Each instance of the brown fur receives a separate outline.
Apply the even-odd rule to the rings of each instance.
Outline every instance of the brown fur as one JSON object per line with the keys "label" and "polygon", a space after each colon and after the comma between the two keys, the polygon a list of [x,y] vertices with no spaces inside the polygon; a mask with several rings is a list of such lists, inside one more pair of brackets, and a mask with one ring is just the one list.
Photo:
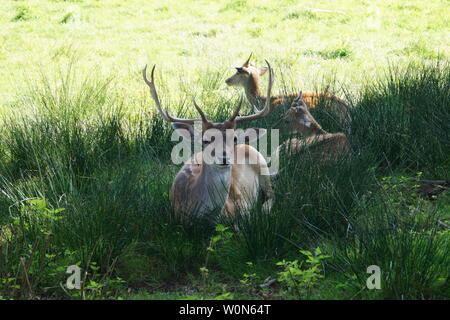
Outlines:
{"label": "brown fur", "polygon": [[[226,199],[222,213],[230,217],[235,217],[237,207],[245,211],[250,206],[247,202],[251,197],[245,193],[245,173],[252,171],[254,175],[259,177],[260,188],[265,192],[265,198],[269,200],[268,208],[270,208],[273,197],[273,192],[266,162],[261,154],[253,147],[245,144],[235,145],[234,159],[234,163],[231,168],[231,181],[227,198]],[[189,221],[189,217],[195,210],[198,205],[195,201],[196,199],[190,195],[199,191],[207,181],[201,181],[199,178],[203,170],[202,153],[200,152],[187,161],[175,178],[169,197],[175,211],[182,220]],[[255,157],[259,160],[257,164],[242,164],[238,163],[237,158],[241,153],[247,159]]]}
{"label": "brown fur", "polygon": [[303,149],[307,149],[310,155],[316,159],[327,160],[335,159],[344,156],[350,152],[350,145],[345,134],[341,133],[329,133],[322,128],[309,111],[307,106],[303,99],[303,95],[301,94],[295,98],[291,106],[280,121],[275,124],[275,127],[287,130],[291,133],[295,134],[299,133],[305,136],[305,139],[291,139],[285,142],[284,146],[290,153],[299,151]]}
{"label": "brown fur", "polygon": [[[323,102],[327,108],[336,108],[339,114],[348,114],[348,107],[345,101],[333,95],[329,94],[320,93],[312,92],[307,92],[302,94],[303,100],[310,109],[318,106]],[[288,101],[290,104],[297,97],[297,93],[290,93],[292,94],[280,95],[271,98],[271,105],[275,108],[281,106],[283,102]]]}
{"label": "brown fur", "polygon": [[[260,76],[264,75],[266,68],[258,68],[246,61],[241,68],[237,68],[237,72],[231,77],[226,80],[226,83],[231,86],[240,86],[244,88],[247,98],[252,105],[264,104],[266,97],[262,96],[259,83],[260,79]],[[350,117],[348,109],[348,106],[345,101],[331,94],[309,92],[307,93],[303,93],[303,99],[309,108],[316,108],[320,103],[324,103],[327,108],[332,108],[340,118],[346,120]],[[271,97],[271,108],[273,109],[279,107],[285,102],[289,103],[293,101],[297,95],[295,92],[291,94],[284,94]]]}
{"label": "brown fur", "polygon": [[192,202],[192,197],[190,197],[190,192],[191,194],[193,188],[195,188],[197,177],[201,172],[202,167],[200,158],[201,154],[197,153],[193,158],[198,158],[195,160],[191,160],[190,163],[185,164],[181,170],[177,174],[173,182],[169,196],[169,199],[173,207],[174,212],[178,213],[181,218],[191,212],[195,209],[196,204]]}
{"label": "brown fur", "polygon": [[290,154],[304,150],[313,158],[324,161],[334,160],[349,153],[350,151],[350,146],[346,136],[342,133],[338,133],[332,134],[328,133],[301,139],[292,138],[284,143],[284,146],[289,153]]}
{"label": "brown fur", "polygon": [[[273,199],[273,190],[271,184],[270,175],[267,174],[268,170],[267,165],[262,155],[255,149],[251,146],[244,144],[236,145],[236,149],[243,148],[244,150],[245,159],[248,159],[256,155],[259,160],[257,164],[235,164],[232,169],[232,182],[230,188],[229,196],[226,202],[225,208],[228,215],[234,216],[235,212],[235,204],[244,209],[247,205],[244,201],[249,198],[242,190],[240,183],[241,178],[240,173],[243,172],[242,167],[245,166],[249,166],[261,179],[260,183],[264,185],[265,199]],[[237,152],[235,152],[235,163],[237,162]]]}

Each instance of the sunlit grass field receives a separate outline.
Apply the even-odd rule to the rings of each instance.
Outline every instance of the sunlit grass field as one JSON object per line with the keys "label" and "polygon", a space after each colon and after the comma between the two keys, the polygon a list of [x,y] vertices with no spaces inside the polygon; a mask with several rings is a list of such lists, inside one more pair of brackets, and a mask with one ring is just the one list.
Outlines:
{"label": "sunlit grass field", "polygon": [[[352,1],[244,1],[147,1],[74,1],[16,1],[4,0],[0,8],[0,109],[11,112],[9,105],[28,79],[36,79],[40,72],[50,75],[56,75],[59,67],[66,66],[68,61],[76,60],[75,68],[82,74],[98,73],[114,79],[116,93],[128,100],[127,107],[137,109],[144,90],[139,73],[143,65],[157,63],[170,89],[170,95],[177,98],[183,90],[198,94],[206,72],[217,72],[223,77],[232,71],[232,67],[242,63],[252,51],[258,64],[267,59],[272,62],[277,72],[282,73],[287,86],[311,91],[322,76],[334,76],[357,91],[363,81],[385,70],[388,63],[403,63],[415,59],[448,58],[450,50],[449,6],[447,1]],[[217,84],[217,90],[227,90],[223,82]],[[279,89],[283,84],[280,78],[275,84]]]}
{"label": "sunlit grass field", "polygon": [[[450,181],[450,124],[449,8],[448,1],[164,1],[2,1],[0,8],[0,299],[320,299],[448,299],[450,254],[450,196],[448,190],[433,196],[422,196],[423,180]],[[190,97],[194,96],[212,120],[221,121],[229,116],[241,92],[223,82],[252,53],[258,66],[269,60],[275,71],[274,93],[302,91],[328,91],[347,100],[351,108],[352,126],[344,126],[322,105],[313,110],[314,117],[330,132],[345,132],[353,149],[352,157],[319,164],[303,153],[281,159],[282,172],[274,179],[275,199],[272,215],[263,214],[259,204],[250,214],[233,221],[196,219],[186,226],[172,212],[167,194],[179,167],[170,162],[172,128],[158,114],[140,74],[145,64],[157,64],[156,80],[163,104],[179,117],[195,115]],[[81,290],[71,290],[65,286],[69,265],[78,265],[86,272]],[[380,291],[366,289],[369,265],[378,265],[382,272]],[[248,125],[269,128],[281,115],[280,111]],[[251,112],[247,102],[242,112]]]}

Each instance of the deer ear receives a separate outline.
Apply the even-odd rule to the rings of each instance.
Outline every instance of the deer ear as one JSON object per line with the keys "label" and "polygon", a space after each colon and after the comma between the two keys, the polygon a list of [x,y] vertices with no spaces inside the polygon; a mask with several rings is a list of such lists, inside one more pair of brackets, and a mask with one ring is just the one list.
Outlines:
{"label": "deer ear", "polygon": [[300,90],[298,95],[296,99],[297,100],[303,99],[302,98],[302,90]]}
{"label": "deer ear", "polygon": [[265,74],[268,70],[268,67],[262,67],[258,69],[259,75],[261,76]]}

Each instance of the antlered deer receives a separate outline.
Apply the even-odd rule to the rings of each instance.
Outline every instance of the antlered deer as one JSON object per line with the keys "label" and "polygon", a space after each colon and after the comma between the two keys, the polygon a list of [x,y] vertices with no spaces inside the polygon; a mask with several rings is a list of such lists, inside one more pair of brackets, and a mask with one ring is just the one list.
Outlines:
{"label": "antlered deer", "polygon": [[[236,67],[236,73],[225,81],[227,85],[232,86],[243,87],[245,91],[245,94],[249,102],[254,107],[265,104],[266,97],[262,96],[259,84],[260,78],[262,76],[267,72],[267,68],[265,67],[258,68],[250,63],[252,53],[247,60],[241,67]],[[303,93],[303,101],[307,104],[309,108],[314,108],[319,105],[322,100],[328,108],[329,106],[331,110],[335,110],[338,117],[347,124],[350,120],[350,116],[347,104],[341,99],[331,94],[317,93]],[[271,97],[270,99],[271,109],[274,109],[282,105],[285,100],[292,101],[297,96],[296,92],[291,94],[285,94]]]}
{"label": "antlered deer", "polygon": [[[265,196],[264,209],[269,211],[272,205],[273,193],[267,164],[264,158],[256,149],[249,145],[236,143],[244,136],[248,136],[246,132],[235,130],[237,123],[254,120],[264,117],[269,113],[269,103],[266,104],[262,110],[251,115],[239,116],[242,100],[242,96],[231,117],[223,122],[217,123],[208,120],[204,112],[193,100],[194,106],[200,115],[200,119],[175,118],[162,108],[154,83],[154,66],[151,73],[151,81],[146,78],[146,66],[143,71],[144,82],[149,86],[152,97],[162,118],[171,123],[175,129],[190,141],[197,139],[215,151],[210,153],[203,151],[196,154],[186,161],[176,176],[173,182],[169,197],[175,212],[184,216],[188,214],[204,215],[218,209],[223,214],[233,217],[239,209],[245,213],[255,204],[260,190],[264,192]],[[270,98],[273,79],[272,71],[269,63],[267,62],[269,73],[269,83],[266,95]],[[194,123],[198,121],[201,122],[201,132],[195,132]]]}
{"label": "antlered deer", "polygon": [[[292,138],[284,143],[283,147],[288,149],[291,153],[304,148],[308,150],[310,154],[322,160],[329,160],[338,158],[344,156],[350,152],[350,145],[345,134],[341,133],[329,133],[322,128],[309,111],[307,105],[302,99],[302,92],[300,91],[299,95],[295,98],[292,104],[283,117],[272,127],[284,130],[292,134],[301,133],[306,139],[300,139]],[[277,151],[279,153],[279,147]]]}

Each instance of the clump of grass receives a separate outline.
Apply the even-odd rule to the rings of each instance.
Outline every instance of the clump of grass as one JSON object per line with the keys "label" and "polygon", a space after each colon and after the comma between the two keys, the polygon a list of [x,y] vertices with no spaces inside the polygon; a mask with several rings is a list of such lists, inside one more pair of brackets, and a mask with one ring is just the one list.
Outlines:
{"label": "clump of grass", "polygon": [[248,7],[247,1],[245,0],[233,0],[226,4],[220,11],[232,11],[241,12],[247,9]]}
{"label": "clump of grass", "polygon": [[82,0],[50,0],[53,2],[65,2],[80,3],[84,1]]}
{"label": "clump of grass", "polygon": [[294,11],[287,14],[283,17],[283,20],[294,20],[302,18],[305,19],[316,19],[318,18],[316,14],[313,12],[309,10],[303,10],[301,11]]}
{"label": "clump of grass", "polygon": [[[30,87],[29,92],[16,102],[35,107],[33,113],[12,118],[2,128],[6,133],[1,139],[2,160],[0,168],[0,210],[6,210],[23,199],[36,197],[49,199],[47,203],[65,208],[63,217],[51,225],[51,237],[45,237],[35,245],[36,237],[26,230],[21,230],[26,237],[24,241],[17,237],[8,240],[7,252],[0,235],[0,258],[4,263],[0,278],[19,272],[22,267],[13,264],[29,247],[40,253],[25,263],[36,264],[36,268],[41,268],[41,275],[31,274],[33,295],[43,293],[39,284],[55,280],[43,266],[47,254],[55,257],[52,263],[65,270],[63,266],[80,261],[84,267],[94,260],[103,272],[109,272],[125,249],[134,243],[146,243],[138,253],[154,257],[155,265],[166,266],[158,279],[180,274],[181,269],[192,272],[192,265],[203,258],[203,242],[196,237],[208,232],[179,229],[176,221],[171,219],[168,191],[176,169],[162,165],[163,155],[170,156],[170,132],[166,123],[146,117],[127,118],[108,91],[109,81],[83,79],[81,87],[70,69],[55,85],[45,76],[39,85]],[[9,296],[29,296],[28,291],[18,290]],[[64,248],[74,253],[68,256],[59,248]],[[12,223],[7,217],[2,226]],[[149,277],[154,270],[147,269]],[[39,265],[33,259],[40,259]]]}
{"label": "clump of grass", "polygon": [[247,29],[247,33],[253,38],[258,38],[263,36],[263,29],[260,27],[252,27]]}
{"label": "clump of grass", "polygon": [[155,9],[155,11],[161,13],[165,13],[169,11],[169,7],[167,6],[161,6],[163,7],[159,7]]}
{"label": "clump of grass", "polygon": [[414,5],[410,4],[399,4],[395,7],[398,9],[403,10],[420,11],[422,10],[422,9]]}
{"label": "clump of grass", "polygon": [[[56,166],[78,175],[89,175],[101,163],[116,160],[130,154],[132,150],[145,148],[151,152],[156,152],[170,154],[170,144],[165,143],[171,139],[167,124],[158,120],[153,122],[148,117],[138,116],[133,119],[128,119],[122,111],[121,103],[114,99],[114,95],[109,89],[110,83],[109,79],[102,81],[90,76],[80,80],[75,73],[75,69],[69,67],[63,77],[55,83],[50,78],[43,76],[41,85],[37,86],[31,85],[28,94],[23,96],[16,102],[16,106],[24,104],[34,109],[32,116],[18,116],[5,123],[7,130],[3,142],[6,147],[9,158],[9,166],[12,172],[23,174],[32,174],[38,170],[42,171],[51,170]],[[135,129],[129,130],[132,122]],[[162,135],[168,139],[163,143]]]}
{"label": "clump of grass", "polygon": [[79,20],[79,13],[74,10],[66,12],[62,19],[61,19],[59,23],[64,24],[75,22]]}
{"label": "clump of grass", "polygon": [[403,49],[403,51],[406,55],[410,56],[414,55],[427,59],[438,59],[442,58],[442,55],[432,49],[431,50],[424,40],[418,40],[410,43]]}
{"label": "clump of grass", "polygon": [[351,56],[351,51],[349,48],[343,47],[339,47],[341,48],[321,50],[317,52],[318,55],[325,59],[338,59],[347,58]]}
{"label": "clump of grass", "polygon": [[349,219],[349,237],[337,240],[337,249],[335,256],[338,266],[349,278],[353,276],[357,279],[360,286],[365,288],[365,282],[368,276],[366,272],[367,266],[376,265],[381,268],[381,289],[371,292],[376,296],[391,299],[420,299],[441,298],[448,280],[448,266],[450,262],[450,248],[449,243],[450,235],[448,231],[441,230],[436,218],[436,209],[421,201],[416,201],[408,206],[403,203],[406,199],[401,197],[398,193],[390,189],[385,193],[361,199],[356,209],[355,217]]}
{"label": "clump of grass", "polygon": [[342,44],[337,47],[333,48],[327,48],[320,50],[305,50],[304,53],[308,55],[318,56],[322,58],[327,60],[336,59],[346,59],[350,58],[352,54],[352,50],[346,44]]}
{"label": "clump of grass", "polygon": [[[384,172],[391,175],[397,170],[411,173],[421,171],[437,179],[448,179],[449,130],[446,124],[450,119],[447,102],[450,95],[448,86],[449,72],[448,64],[412,64],[404,69],[390,68],[385,78],[365,87],[359,101],[353,102],[351,130],[349,136],[355,154],[349,162],[337,165],[347,181],[338,185],[329,183],[334,181],[335,167],[329,171],[322,167],[315,175],[328,174],[315,181],[309,180],[307,185],[312,187],[304,194],[311,195],[320,191],[320,184],[328,185],[319,197],[300,200],[305,205],[311,204],[311,214],[305,213],[300,225],[312,230],[306,233],[307,238],[317,235],[327,238],[332,237],[332,243],[340,243],[336,255],[344,274],[356,276],[359,287],[365,287],[366,268],[373,264],[381,266],[384,281],[383,290],[373,294],[386,298],[415,299],[438,297],[448,276],[446,267],[449,255],[448,232],[440,229],[437,219],[442,203],[436,208],[418,199],[412,185],[407,195],[399,192],[400,187],[404,190],[403,181],[393,189],[383,182],[383,192],[379,188],[378,175]],[[322,116],[320,108],[316,113],[318,120]],[[337,196],[327,197],[338,191]]]}
{"label": "clump of grass", "polygon": [[360,145],[366,145],[385,167],[394,168],[402,167],[418,171],[424,171],[434,176],[448,179],[448,173],[444,169],[448,163],[448,142],[450,138],[450,133],[447,125],[450,120],[450,110],[448,106],[450,91],[448,84],[450,77],[450,69],[448,64],[437,62],[431,65],[419,64],[413,64],[403,69],[392,67],[388,70],[386,76],[373,83],[367,85],[362,92],[361,98],[356,108],[353,109],[352,134]]}
{"label": "clump of grass", "polygon": [[12,19],[12,21],[27,21],[33,19],[35,16],[32,9],[28,6],[24,5],[20,5],[15,8],[16,12],[15,16]]}
{"label": "clump of grass", "polygon": [[200,32],[200,31],[193,32],[192,35],[197,36],[201,36],[207,38],[217,37],[216,36],[218,32],[217,29],[210,29],[210,30],[205,32],[205,31]]}

